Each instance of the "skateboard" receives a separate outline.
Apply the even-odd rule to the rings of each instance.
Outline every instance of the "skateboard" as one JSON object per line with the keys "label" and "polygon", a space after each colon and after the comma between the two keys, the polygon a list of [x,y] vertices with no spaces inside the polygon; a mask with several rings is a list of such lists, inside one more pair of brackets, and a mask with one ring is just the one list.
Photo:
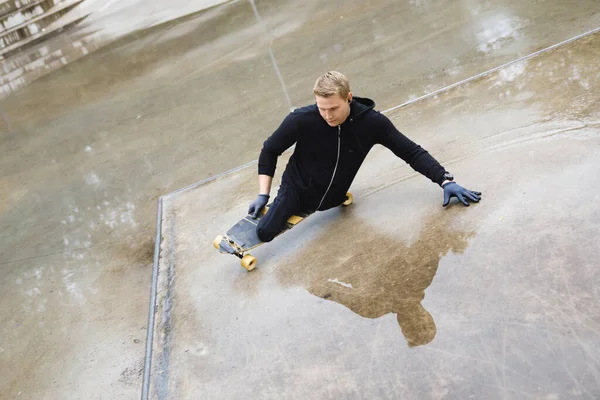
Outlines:
{"label": "skateboard", "polygon": [[[226,234],[217,236],[213,242],[213,246],[223,254],[230,254],[236,256],[241,259],[241,264],[246,270],[251,271],[257,266],[257,259],[247,252],[263,244],[256,234],[256,228],[260,220],[268,211],[271,204],[269,204],[260,212],[256,219],[253,218],[248,214],[227,230]],[[299,213],[290,217],[286,222],[276,237],[289,230],[307,218],[311,214]],[[353,203],[353,198],[352,193],[347,192],[346,199],[341,205],[347,206]]]}

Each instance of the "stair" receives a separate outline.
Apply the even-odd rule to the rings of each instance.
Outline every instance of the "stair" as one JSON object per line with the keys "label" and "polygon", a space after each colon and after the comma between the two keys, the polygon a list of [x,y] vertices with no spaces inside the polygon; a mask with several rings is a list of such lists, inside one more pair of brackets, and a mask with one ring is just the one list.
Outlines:
{"label": "stair", "polygon": [[[13,52],[49,34],[54,30],[49,31],[45,28],[66,14],[84,0],[44,0],[42,1],[33,1],[27,5],[22,5],[17,9],[0,16],[0,57],[5,58]],[[20,0],[12,0],[7,3],[11,3],[19,4]]]}
{"label": "stair", "polygon": [[78,23],[86,17],[79,15],[69,18],[68,13],[84,0],[0,0],[0,97],[4,97],[18,88],[57,68],[85,55],[95,49],[93,43],[84,37],[76,38],[58,37],[56,34]]}

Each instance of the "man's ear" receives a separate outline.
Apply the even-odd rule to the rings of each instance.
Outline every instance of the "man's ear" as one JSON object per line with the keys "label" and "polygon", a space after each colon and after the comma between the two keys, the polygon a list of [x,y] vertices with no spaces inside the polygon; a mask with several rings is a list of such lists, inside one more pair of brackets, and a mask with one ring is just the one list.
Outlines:
{"label": "man's ear", "polygon": [[348,95],[347,101],[349,102],[347,103],[351,103],[352,99],[352,93],[351,91]]}

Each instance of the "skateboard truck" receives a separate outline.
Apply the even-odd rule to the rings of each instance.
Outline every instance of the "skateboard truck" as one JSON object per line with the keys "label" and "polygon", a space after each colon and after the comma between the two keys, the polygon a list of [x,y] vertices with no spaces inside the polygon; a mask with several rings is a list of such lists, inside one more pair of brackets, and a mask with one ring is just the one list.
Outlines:
{"label": "skateboard truck", "polygon": [[223,253],[227,253],[236,256],[241,259],[241,265],[249,271],[253,270],[255,268],[257,261],[255,257],[249,254],[243,254],[244,252],[242,248],[243,244],[239,245],[231,239],[220,235],[214,240],[213,244],[216,249]]}

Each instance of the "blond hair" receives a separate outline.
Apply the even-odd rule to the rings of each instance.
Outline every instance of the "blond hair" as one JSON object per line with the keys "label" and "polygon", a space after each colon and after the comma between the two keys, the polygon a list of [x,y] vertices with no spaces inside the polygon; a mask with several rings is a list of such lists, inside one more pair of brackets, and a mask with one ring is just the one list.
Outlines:
{"label": "blond hair", "polygon": [[347,98],[350,91],[349,81],[344,74],[336,71],[328,71],[317,79],[313,88],[313,92],[316,96],[327,97],[337,94],[343,98]]}

